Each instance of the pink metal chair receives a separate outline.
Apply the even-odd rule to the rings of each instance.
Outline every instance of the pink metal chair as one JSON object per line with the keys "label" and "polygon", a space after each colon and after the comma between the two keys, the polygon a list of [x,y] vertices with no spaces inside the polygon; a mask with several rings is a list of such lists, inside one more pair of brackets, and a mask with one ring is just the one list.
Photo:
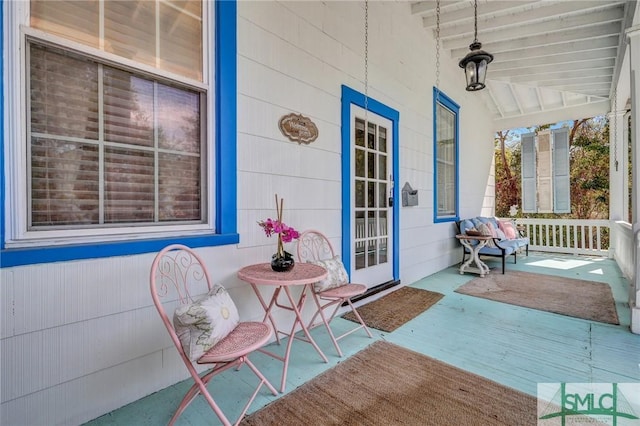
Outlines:
{"label": "pink metal chair", "polygon": [[[337,341],[358,330],[363,329],[369,337],[373,337],[350,299],[364,293],[367,289],[366,285],[350,283],[348,279],[348,275],[342,263],[335,254],[333,247],[327,237],[319,231],[313,230],[308,230],[301,233],[298,242],[297,249],[298,261],[303,262],[311,262],[320,264],[329,270],[329,276],[324,284],[325,288],[315,285],[311,287],[313,299],[317,309],[309,323],[309,328],[324,324],[338,353],[342,357],[342,352]],[[336,337],[333,332],[330,323],[336,315],[339,309],[346,302],[359,322],[358,326]],[[331,314],[327,316],[325,310],[333,307]],[[317,317],[321,317],[321,322],[315,323]]]}
{"label": "pink metal chair", "polygon": [[[267,324],[260,322],[239,322],[229,334],[208,350],[194,362],[187,355],[172,321],[167,314],[179,306],[193,303],[198,295],[206,294],[212,287],[210,276],[201,258],[192,250],[185,246],[176,244],[168,246],[158,253],[153,262],[150,275],[150,288],[154,303],[171,338],[194,382],[183,398],[169,424],[173,424],[197,395],[201,394],[224,425],[231,424],[206,387],[212,378],[218,374],[233,367],[239,368],[245,363],[259,379],[259,383],[243,409],[235,424],[239,424],[264,383],[275,396],[278,392],[248,358],[249,354],[265,345],[273,334],[271,327]],[[199,374],[195,364],[207,365],[208,369]]]}

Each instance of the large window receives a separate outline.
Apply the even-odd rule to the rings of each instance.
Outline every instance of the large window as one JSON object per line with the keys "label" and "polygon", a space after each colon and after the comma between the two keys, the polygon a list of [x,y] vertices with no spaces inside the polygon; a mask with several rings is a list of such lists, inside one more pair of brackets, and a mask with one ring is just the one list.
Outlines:
{"label": "large window", "polygon": [[[235,124],[214,128],[215,123],[230,123],[221,119],[221,93],[235,92],[235,23],[235,2],[144,0],[65,1],[33,0],[29,2],[9,2],[5,11],[8,45],[8,78],[22,90],[9,90],[6,116],[9,131],[2,140],[9,155],[3,164],[10,188],[3,195],[3,207],[8,217],[2,229],[2,254],[16,248],[56,247],[104,242],[155,240],[188,236],[220,235],[235,230],[235,218],[217,205],[235,196],[235,177],[224,164],[235,161]],[[216,147],[216,137],[233,134],[226,147]],[[217,48],[224,40],[221,27],[225,26],[229,39],[220,53]],[[235,94],[225,102],[235,111]],[[230,176],[234,179],[225,186],[219,183]],[[234,60],[225,66],[224,59]],[[229,116],[235,122],[235,112]]]}
{"label": "large window", "polygon": [[459,106],[438,89],[434,88],[434,166],[434,222],[456,221],[458,217],[458,118]]}

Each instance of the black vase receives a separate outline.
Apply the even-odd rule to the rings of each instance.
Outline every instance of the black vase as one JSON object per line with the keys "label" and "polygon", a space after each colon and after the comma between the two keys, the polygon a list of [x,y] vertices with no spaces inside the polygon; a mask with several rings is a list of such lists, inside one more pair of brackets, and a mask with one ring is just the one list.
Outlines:
{"label": "black vase", "polygon": [[291,270],[293,267],[295,262],[293,256],[289,253],[285,251],[283,256],[279,256],[277,253],[272,256],[271,267],[274,271],[279,272],[285,272]]}

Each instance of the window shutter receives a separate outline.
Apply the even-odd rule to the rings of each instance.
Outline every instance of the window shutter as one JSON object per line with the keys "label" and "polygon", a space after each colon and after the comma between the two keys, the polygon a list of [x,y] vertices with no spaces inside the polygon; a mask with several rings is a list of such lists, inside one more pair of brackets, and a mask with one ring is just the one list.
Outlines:
{"label": "window shutter", "polygon": [[522,213],[535,213],[537,209],[536,200],[536,161],[535,138],[535,133],[530,133],[521,135],[521,148],[522,152],[521,159],[521,174],[522,196]]}
{"label": "window shutter", "polygon": [[553,177],[554,213],[571,213],[570,194],[570,173],[568,128],[561,129],[557,129],[552,132],[553,144]]}
{"label": "window shutter", "polygon": [[538,213],[551,213],[553,210],[553,192],[552,157],[551,132],[547,130],[538,133],[537,171],[538,181]]}

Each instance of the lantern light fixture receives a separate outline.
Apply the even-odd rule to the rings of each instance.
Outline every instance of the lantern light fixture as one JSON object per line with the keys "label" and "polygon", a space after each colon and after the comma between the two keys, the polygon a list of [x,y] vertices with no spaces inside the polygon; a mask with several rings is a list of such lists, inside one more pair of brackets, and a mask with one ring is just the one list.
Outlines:
{"label": "lantern light fixture", "polygon": [[477,91],[485,88],[485,81],[488,64],[493,61],[493,55],[481,49],[482,45],[477,38],[477,0],[474,0],[474,40],[469,47],[471,51],[459,62],[459,66],[465,70],[466,80],[466,91]]}

